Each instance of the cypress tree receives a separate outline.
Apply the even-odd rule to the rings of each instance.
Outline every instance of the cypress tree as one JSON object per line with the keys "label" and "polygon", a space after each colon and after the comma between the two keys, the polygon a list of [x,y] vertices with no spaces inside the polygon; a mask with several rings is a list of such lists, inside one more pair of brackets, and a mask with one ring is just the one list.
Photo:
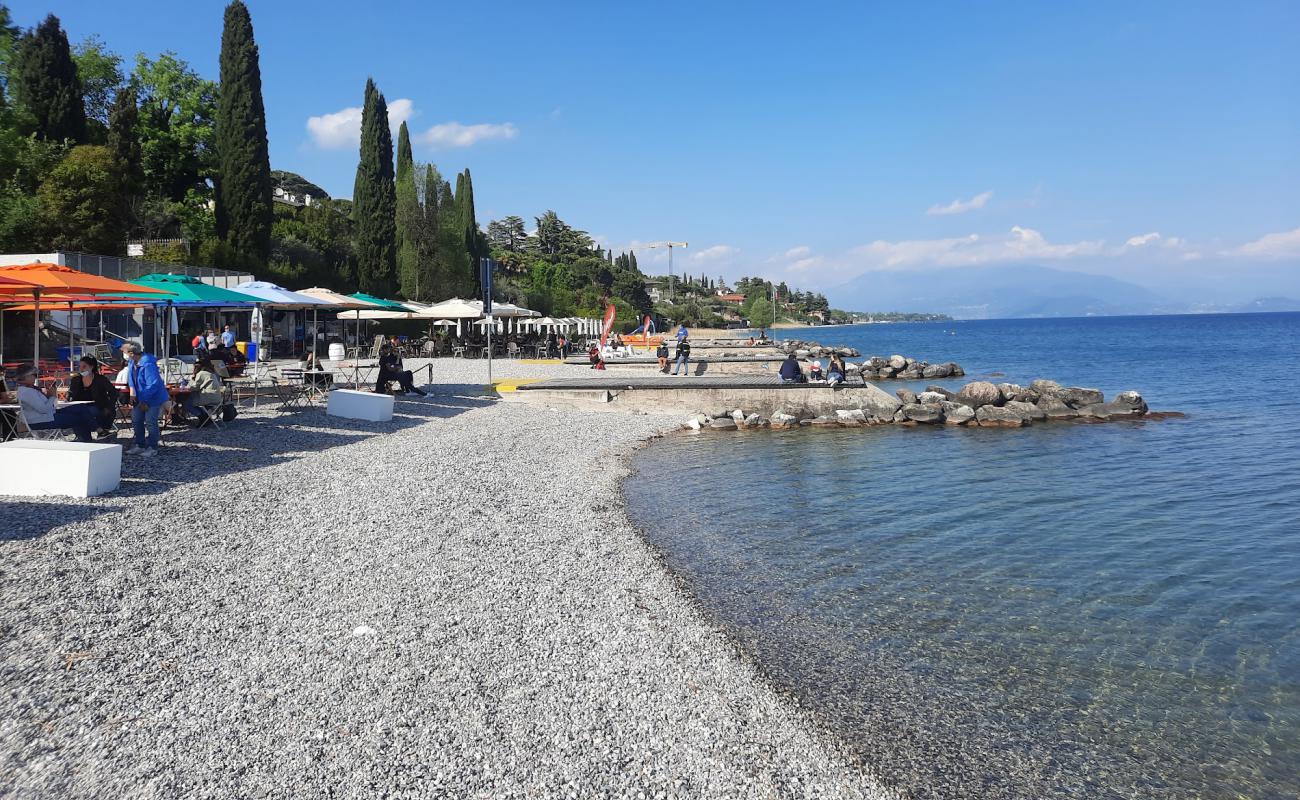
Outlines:
{"label": "cypress tree", "polygon": [[420,222],[423,214],[417,194],[412,150],[407,123],[403,121],[399,130],[395,179],[397,251],[397,271],[402,296],[407,299],[419,299],[418,294],[429,289],[428,285],[421,286],[419,271],[419,240]]}
{"label": "cypress tree", "polygon": [[421,295],[432,300],[445,299],[451,295],[442,294],[444,282],[440,278],[438,267],[439,246],[438,242],[439,218],[438,202],[443,181],[434,164],[427,164],[422,187],[423,196],[421,199],[420,210],[423,215],[421,222],[421,233],[417,254],[417,272]]}
{"label": "cypress tree", "polygon": [[225,10],[220,57],[220,86],[215,125],[215,141],[218,163],[216,231],[237,252],[264,265],[271,254],[272,194],[266,125],[258,51],[248,10],[241,0],[234,0]]}
{"label": "cypress tree", "polygon": [[481,234],[477,225],[474,204],[472,180],[469,169],[467,167],[458,178],[458,188],[456,200],[460,216],[463,240],[469,266],[466,282],[467,290],[477,297],[481,294],[478,270],[478,259],[483,253],[479,241]]}
{"label": "cypress tree", "polygon": [[[469,268],[463,242],[463,229],[461,225],[459,207],[449,182],[442,180],[438,195],[438,268],[441,290],[449,296],[461,296],[472,295],[472,290],[465,282]],[[463,184],[463,176],[457,176],[458,188]]]}
{"label": "cypress tree", "polygon": [[392,137],[389,126],[386,100],[369,78],[366,87],[362,119],[359,162],[354,186],[353,205],[357,250],[358,284],[361,291],[382,296],[392,294],[397,253],[396,230],[396,203]]}
{"label": "cypress tree", "polygon": [[66,36],[57,17],[51,13],[34,31],[23,38],[20,48],[15,86],[17,98],[33,117],[35,134],[40,138],[53,141],[71,140],[82,143],[86,136],[86,125],[83,92]]}
{"label": "cypress tree", "polygon": [[[116,92],[109,113],[106,145],[110,153],[112,165],[120,191],[119,198],[118,218],[126,229],[130,227],[132,202],[140,195],[143,185],[143,173],[141,165],[141,146],[137,131],[138,111],[135,91],[127,86]],[[123,240],[130,234],[130,230],[122,230]]]}

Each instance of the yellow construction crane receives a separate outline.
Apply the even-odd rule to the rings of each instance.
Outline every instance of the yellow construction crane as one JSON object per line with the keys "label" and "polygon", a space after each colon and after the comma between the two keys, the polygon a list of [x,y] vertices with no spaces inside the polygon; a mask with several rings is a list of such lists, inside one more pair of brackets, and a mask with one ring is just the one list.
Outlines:
{"label": "yellow construction crane", "polygon": [[675,242],[667,241],[652,243],[645,246],[650,249],[660,249],[666,247],[669,251],[669,302],[675,302],[675,298],[673,268],[672,264],[673,260],[673,250],[676,248],[688,248],[688,242]]}

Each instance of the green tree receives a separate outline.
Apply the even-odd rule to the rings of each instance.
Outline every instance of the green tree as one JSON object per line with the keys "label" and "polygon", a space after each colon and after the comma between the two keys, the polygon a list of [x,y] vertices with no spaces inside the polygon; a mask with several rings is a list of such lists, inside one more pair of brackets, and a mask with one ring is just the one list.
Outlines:
{"label": "green tree", "polygon": [[106,145],[112,157],[114,170],[117,176],[120,195],[119,204],[121,218],[126,221],[131,219],[143,185],[143,177],[140,166],[140,147],[137,130],[138,116],[135,93],[129,88],[120,88],[116,94],[109,114]]}
{"label": "green tree", "polygon": [[4,4],[0,3],[0,109],[4,108],[8,101],[9,84],[14,65],[14,60],[21,37],[21,29],[13,24],[11,12]]}
{"label": "green tree", "polygon": [[272,216],[270,165],[258,51],[248,10],[241,0],[233,0],[225,10],[220,59],[220,89],[216,113],[215,140],[217,154],[216,233],[236,250],[257,263],[264,263],[270,255]]}
{"label": "green tree", "polygon": [[180,202],[194,189],[202,194],[211,192],[207,182],[215,170],[215,146],[216,84],[202,78],[173,53],[165,52],[155,60],[139,55],[129,83],[139,99],[138,129],[141,148],[141,163],[145,181],[145,193]]}
{"label": "green tree", "polygon": [[457,202],[464,246],[470,268],[466,278],[467,291],[476,297],[481,295],[478,267],[479,257],[487,255],[482,233],[477,225],[472,179],[470,171],[467,167],[463,172],[463,184],[458,181]]}
{"label": "green tree", "polygon": [[92,35],[78,44],[73,53],[84,96],[84,112],[88,126],[88,135],[93,130],[92,138],[102,137],[108,123],[110,111],[114,98],[124,79],[121,67],[122,58],[109,50],[100,37]]}
{"label": "green tree", "polygon": [[38,137],[49,140],[83,142],[86,134],[86,121],[82,87],[66,36],[57,17],[51,13],[34,31],[23,37],[19,51],[16,87],[17,99],[31,116],[34,132]]}
{"label": "green tree", "polygon": [[524,220],[518,216],[508,216],[503,219],[491,221],[488,226],[487,235],[489,243],[492,248],[515,253],[522,251],[527,240]]}
{"label": "green tree", "polygon": [[399,129],[395,178],[397,251],[397,271],[402,298],[419,300],[420,289],[419,258],[419,232],[423,218],[423,210],[420,205],[416,183],[415,167],[407,123],[403,120]]}
{"label": "green tree", "polygon": [[[445,297],[472,295],[472,287],[466,287],[466,280],[469,270],[468,255],[464,248],[463,231],[457,197],[453,194],[449,182],[442,180],[438,194],[437,247],[436,259],[440,293]],[[463,176],[458,176],[458,186],[463,183]]]}
{"label": "green tree", "polygon": [[41,228],[50,248],[109,254],[121,253],[124,240],[120,210],[120,187],[112,153],[104,146],[83,145],[73,148],[58,166],[52,170],[39,189]]}
{"label": "green tree", "polygon": [[755,296],[744,313],[745,318],[755,327],[766,327],[772,325],[774,306],[765,296]]}
{"label": "green tree", "polygon": [[396,204],[392,138],[388,118],[386,101],[371,79],[367,80],[361,127],[360,156],[354,185],[353,208],[357,246],[358,285],[361,291],[382,296],[392,294],[396,264]]}

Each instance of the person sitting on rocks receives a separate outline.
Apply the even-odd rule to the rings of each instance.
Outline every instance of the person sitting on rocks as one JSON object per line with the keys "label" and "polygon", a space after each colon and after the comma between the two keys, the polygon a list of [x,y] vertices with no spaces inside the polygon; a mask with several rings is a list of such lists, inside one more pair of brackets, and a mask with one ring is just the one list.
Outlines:
{"label": "person sitting on rocks", "polygon": [[805,378],[796,355],[792,352],[787,355],[780,368],[779,375],[783,383],[801,383],[805,382]]}
{"label": "person sitting on rocks", "polygon": [[656,349],[656,357],[658,361],[659,373],[667,374],[669,370],[669,360],[670,354],[669,347],[666,341],[661,340]]}
{"label": "person sitting on rocks", "polygon": [[819,360],[814,360],[810,366],[808,374],[808,380],[811,382],[820,382],[824,381],[825,377]]}
{"label": "person sitting on rocks", "polygon": [[426,393],[414,386],[412,371],[404,370],[401,357],[395,352],[390,344],[384,344],[381,348],[381,354],[379,360],[379,371],[375,391],[379,392],[391,382],[397,381],[406,395],[426,396]]}
{"label": "person sitting on rocks", "polygon": [[845,377],[847,372],[845,363],[842,357],[838,354],[833,354],[830,359],[827,371],[827,381],[832,386],[845,381]]}

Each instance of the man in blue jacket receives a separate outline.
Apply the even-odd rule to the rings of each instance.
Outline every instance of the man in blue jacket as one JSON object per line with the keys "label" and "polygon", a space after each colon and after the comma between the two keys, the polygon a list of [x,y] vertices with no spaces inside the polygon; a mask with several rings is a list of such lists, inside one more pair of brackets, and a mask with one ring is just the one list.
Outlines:
{"label": "man in blue jacket", "polygon": [[157,455],[159,436],[159,417],[170,397],[165,383],[160,375],[155,356],[143,353],[141,346],[133,342],[122,344],[122,350],[128,362],[128,384],[133,404],[132,414],[134,438],[134,446],[127,450],[126,454],[150,457]]}

